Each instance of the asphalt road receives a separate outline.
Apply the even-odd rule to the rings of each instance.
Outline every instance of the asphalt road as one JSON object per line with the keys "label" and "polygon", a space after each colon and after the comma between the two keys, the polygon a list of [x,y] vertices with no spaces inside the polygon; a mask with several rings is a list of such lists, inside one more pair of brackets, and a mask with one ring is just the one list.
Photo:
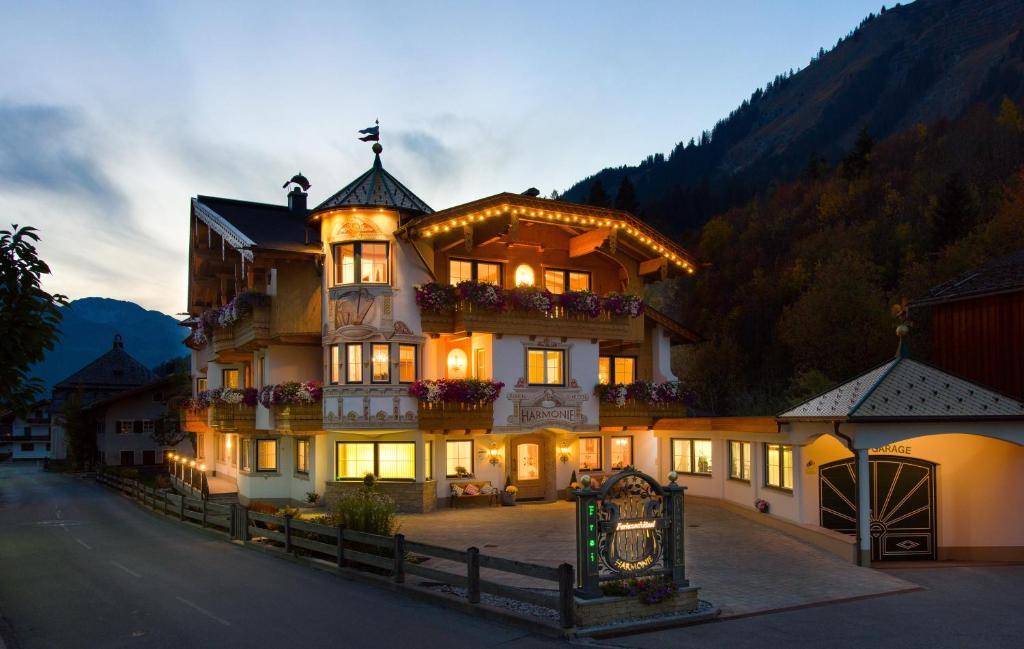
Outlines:
{"label": "asphalt road", "polygon": [[93,481],[42,472],[37,466],[0,464],[0,612],[14,637],[7,644],[24,649],[145,647],[149,648],[316,647],[539,647],[566,646],[560,642],[456,612],[239,547],[153,514]]}

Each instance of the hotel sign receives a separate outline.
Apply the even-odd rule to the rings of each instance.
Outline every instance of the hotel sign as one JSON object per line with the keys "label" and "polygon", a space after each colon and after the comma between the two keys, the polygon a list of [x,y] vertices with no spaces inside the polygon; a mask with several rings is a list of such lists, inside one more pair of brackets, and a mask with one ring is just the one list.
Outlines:
{"label": "hotel sign", "polygon": [[573,381],[569,386],[562,388],[550,388],[530,389],[528,385],[520,384],[506,396],[512,403],[512,414],[507,417],[507,427],[513,429],[535,429],[552,426],[572,430],[578,430],[587,426],[588,418],[582,411],[583,404],[590,398]]}

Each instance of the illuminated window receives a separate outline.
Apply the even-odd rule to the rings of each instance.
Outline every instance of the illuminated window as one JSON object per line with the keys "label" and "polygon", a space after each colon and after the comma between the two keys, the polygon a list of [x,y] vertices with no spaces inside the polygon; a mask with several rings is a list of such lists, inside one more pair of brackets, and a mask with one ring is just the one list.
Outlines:
{"label": "illuminated window", "polygon": [[750,456],[751,446],[750,442],[733,441],[729,441],[729,448],[730,471],[729,478],[734,479],[748,481],[750,480]]}
{"label": "illuminated window", "polygon": [[672,465],[674,470],[680,473],[701,474],[712,474],[712,445],[710,440],[672,439],[671,443]]}
{"label": "illuminated window", "polygon": [[433,453],[434,441],[424,441],[424,472],[425,480],[433,480],[434,475],[433,472]]}
{"label": "illuminated window", "polygon": [[363,383],[362,364],[362,343],[348,343],[346,346],[346,383]]}
{"label": "illuminated window", "polygon": [[278,443],[276,439],[258,439],[256,442],[256,471],[261,472],[272,472],[278,470],[277,453]]}
{"label": "illuminated window", "polygon": [[626,437],[611,437],[611,468],[617,470],[622,469],[633,464],[633,439],[630,435]]}
{"label": "illuminated window", "polygon": [[602,437],[581,437],[579,440],[579,470],[585,470],[600,471],[602,468]]}
{"label": "illuminated window", "polygon": [[474,348],[473,352],[474,364],[474,378],[479,379],[483,379],[487,378],[486,359],[486,350],[483,348]]}
{"label": "illuminated window", "polygon": [[197,393],[205,391],[208,389],[208,379],[204,377],[196,379],[196,389]]}
{"label": "illuminated window", "polygon": [[494,284],[498,286],[502,286],[502,265],[498,263],[476,261],[472,260],[452,259],[449,263],[449,281],[453,286],[463,281],[473,281]]}
{"label": "illuminated window", "polygon": [[217,449],[216,458],[218,462],[226,462],[228,453],[227,435],[217,434]]}
{"label": "illuminated window", "polygon": [[377,456],[377,476],[382,479],[396,479],[415,480],[415,442],[385,443],[376,444]]}
{"label": "illuminated window", "polygon": [[473,278],[473,265],[471,261],[457,260],[452,259],[449,263],[449,283],[454,286],[464,281],[471,281]]}
{"label": "illuminated window", "polygon": [[241,387],[240,380],[240,371],[237,369],[224,369],[222,372],[222,388],[232,388],[237,389]]}
{"label": "illuminated window", "polygon": [[473,444],[472,440],[450,440],[446,442],[446,477],[467,477],[473,473]]}
{"label": "illuminated window", "polygon": [[226,453],[231,466],[233,467],[237,466],[238,460],[238,447],[236,442],[237,437],[229,434],[225,436]]}
{"label": "illuminated window", "polygon": [[119,420],[117,423],[117,430],[118,434],[127,434],[132,432],[133,428],[133,420]]}
{"label": "illuminated window", "polygon": [[341,347],[338,345],[331,345],[330,348],[329,373],[329,382],[333,384],[339,383],[341,374]]}
{"label": "illuminated window", "polygon": [[500,286],[502,285],[501,272],[501,264],[478,262],[476,264],[476,281],[494,284]]}
{"label": "illuminated window", "polygon": [[248,438],[241,438],[239,448],[240,456],[240,470],[248,472],[252,471],[252,440]]}
{"label": "illuminated window", "polygon": [[371,345],[371,383],[390,383],[390,345],[386,343],[375,343]]}
{"label": "illuminated window", "polygon": [[335,284],[351,284],[356,283],[387,284],[389,280],[389,244],[385,242],[353,242],[334,245],[335,275]]}
{"label": "illuminated window", "polygon": [[528,383],[536,385],[561,385],[565,384],[564,373],[565,350],[529,349],[527,358],[528,372]]}
{"label": "illuminated window", "polygon": [[415,345],[407,344],[399,344],[399,381],[402,383],[413,383],[416,379],[416,367],[417,353]]}
{"label": "illuminated window", "polygon": [[539,445],[534,443],[523,443],[516,446],[517,476],[518,480],[538,480],[540,476],[539,465],[540,461]]}
{"label": "illuminated window", "polygon": [[258,388],[262,388],[265,384],[266,358],[264,354],[259,354],[257,357],[255,367],[254,387]]}
{"label": "illuminated window", "polygon": [[790,490],[793,486],[793,447],[789,445],[766,444],[765,465],[766,469],[765,476],[765,485]]}
{"label": "illuminated window", "polygon": [[337,451],[336,476],[338,480],[347,479],[362,479],[368,474],[374,474],[374,444],[370,442],[337,442]]}
{"label": "illuminated window", "polygon": [[533,268],[527,264],[520,264],[515,271],[515,282],[516,286],[533,286],[535,283],[535,277]]}
{"label": "illuminated window", "polygon": [[205,433],[195,433],[196,459],[205,459]]}
{"label": "illuminated window", "polygon": [[636,379],[636,357],[628,356],[601,356],[599,359],[599,383],[604,384],[628,384],[633,383]]}
{"label": "illuminated window", "polygon": [[309,456],[310,444],[308,439],[295,439],[295,472],[301,474],[309,474]]}
{"label": "illuminated window", "polygon": [[544,274],[544,284],[546,289],[553,293],[560,294],[570,290],[574,291],[587,290],[591,290],[591,276],[589,272],[581,271],[573,271],[561,269],[545,269]]}

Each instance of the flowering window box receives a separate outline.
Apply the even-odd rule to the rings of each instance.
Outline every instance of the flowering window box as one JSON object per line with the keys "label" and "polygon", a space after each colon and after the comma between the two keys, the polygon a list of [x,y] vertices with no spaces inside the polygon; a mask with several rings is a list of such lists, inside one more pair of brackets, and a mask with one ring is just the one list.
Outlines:
{"label": "flowering window box", "polygon": [[323,394],[322,385],[319,381],[298,382],[293,380],[282,383],[267,385],[261,389],[258,397],[259,403],[270,410],[274,417],[273,428],[284,433],[297,433],[318,431],[323,429],[323,415],[321,403]]}
{"label": "flowering window box", "polygon": [[236,404],[218,403],[210,406],[209,414],[211,427],[220,432],[227,432],[245,434],[255,432],[255,408],[240,403]]}
{"label": "flowering window box", "polygon": [[594,388],[599,401],[600,426],[630,426],[651,425],[660,419],[686,417],[688,405],[693,405],[696,396],[686,385],[678,381],[655,383],[647,381],[637,381],[631,384],[599,385]]}
{"label": "flowering window box", "polygon": [[181,423],[181,430],[194,433],[211,433],[212,429],[209,424],[209,407],[200,409],[181,408],[179,412],[179,420]]}
{"label": "flowering window box", "polygon": [[420,430],[492,429],[494,420],[493,403],[421,402],[418,407],[418,420]]}
{"label": "flowering window box", "polygon": [[273,419],[273,428],[282,433],[300,433],[315,432],[323,430],[323,416],[322,405],[319,403],[278,405],[272,407]]}
{"label": "flowering window box", "polygon": [[669,418],[681,418],[687,416],[687,406],[681,403],[668,403],[660,404],[656,403],[628,402],[621,406],[601,401],[599,408],[600,426],[628,426],[651,425],[660,419]]}

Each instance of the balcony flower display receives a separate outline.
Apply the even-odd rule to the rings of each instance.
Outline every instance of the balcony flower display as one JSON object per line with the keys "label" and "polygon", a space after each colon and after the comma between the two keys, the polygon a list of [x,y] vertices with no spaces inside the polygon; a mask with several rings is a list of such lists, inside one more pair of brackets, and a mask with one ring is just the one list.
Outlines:
{"label": "balcony flower display", "polygon": [[681,381],[675,381],[660,383],[645,381],[637,381],[629,384],[600,384],[596,386],[595,393],[601,402],[611,404],[617,407],[622,407],[628,402],[659,404],[679,403],[689,406],[695,402],[696,396],[692,390]]}
{"label": "balcony flower display", "polygon": [[551,313],[556,303],[554,295],[548,290],[530,286],[521,286],[510,290],[510,301],[514,309],[528,312],[531,311],[538,312],[546,315]]}
{"label": "balcony flower display", "polygon": [[458,284],[455,288],[456,295],[459,299],[476,307],[493,311],[503,311],[505,304],[505,294],[496,284],[466,280]]}
{"label": "balcony flower display", "polygon": [[224,306],[207,310],[199,316],[199,323],[193,335],[193,340],[199,345],[201,340],[206,341],[211,337],[214,330],[230,326],[250,314],[255,308],[269,305],[271,296],[255,291],[246,291],[237,295]]}
{"label": "balcony flower display", "polygon": [[449,312],[453,309],[456,302],[456,293],[455,288],[449,284],[443,284],[435,282],[432,282],[415,287],[415,300],[421,310],[430,313],[442,313]]}
{"label": "balcony flower display", "polygon": [[322,383],[315,381],[302,382],[288,381],[284,383],[264,386],[259,392],[259,403],[268,409],[274,406],[293,405],[307,405],[321,402],[323,393]]}
{"label": "balcony flower display", "polygon": [[644,312],[644,305],[643,301],[639,296],[628,294],[617,293],[613,292],[606,295],[602,300],[602,305],[604,309],[614,316],[638,317]]}
{"label": "balcony flower display", "polygon": [[254,388],[246,388],[242,389],[230,388],[216,388],[200,392],[195,399],[189,401],[197,405],[201,404],[200,409],[208,406],[231,405],[241,405],[247,407],[254,407],[258,401],[258,391]]}
{"label": "balcony flower display", "polygon": [[472,379],[440,379],[438,380],[422,380],[414,382],[409,388],[409,394],[422,402],[431,403],[461,403],[466,404],[493,403],[498,397],[505,383]]}
{"label": "balcony flower display", "polygon": [[559,296],[560,303],[568,315],[577,316],[585,316],[591,318],[596,318],[600,316],[602,309],[602,304],[600,298],[592,292],[587,290],[580,290],[578,291],[567,291]]}

